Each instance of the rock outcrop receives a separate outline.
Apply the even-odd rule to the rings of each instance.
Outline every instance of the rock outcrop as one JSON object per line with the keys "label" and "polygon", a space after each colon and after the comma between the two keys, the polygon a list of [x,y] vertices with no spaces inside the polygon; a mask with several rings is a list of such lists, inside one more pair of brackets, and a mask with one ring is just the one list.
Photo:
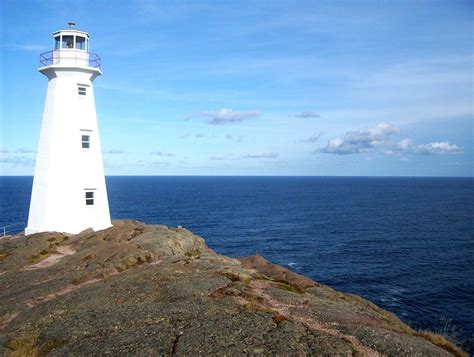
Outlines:
{"label": "rock outcrop", "polygon": [[117,221],[112,228],[97,232],[89,230],[73,236],[59,233],[43,233],[27,236],[8,237],[0,240],[0,354],[15,356],[54,355],[239,355],[415,355],[463,355],[462,351],[438,336],[416,332],[392,314],[357,296],[341,293],[258,257],[234,259],[217,254],[207,247],[204,240],[186,229],[144,224],[136,221]]}

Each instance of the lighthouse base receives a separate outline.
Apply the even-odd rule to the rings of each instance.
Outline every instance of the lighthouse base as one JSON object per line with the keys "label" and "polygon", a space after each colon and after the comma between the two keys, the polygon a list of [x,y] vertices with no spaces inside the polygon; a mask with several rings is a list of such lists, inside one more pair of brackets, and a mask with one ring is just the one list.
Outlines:
{"label": "lighthouse base", "polygon": [[106,225],[94,227],[78,228],[74,230],[69,229],[65,230],[61,228],[47,227],[49,228],[40,228],[26,227],[25,230],[25,235],[29,235],[38,233],[47,232],[59,232],[69,234],[77,234],[87,229],[91,229],[94,231],[98,231],[112,227],[111,223],[110,225]]}
{"label": "lighthouse base", "polygon": [[26,229],[25,227],[25,235],[29,235],[34,234],[40,232],[36,229],[35,229],[27,227]]}

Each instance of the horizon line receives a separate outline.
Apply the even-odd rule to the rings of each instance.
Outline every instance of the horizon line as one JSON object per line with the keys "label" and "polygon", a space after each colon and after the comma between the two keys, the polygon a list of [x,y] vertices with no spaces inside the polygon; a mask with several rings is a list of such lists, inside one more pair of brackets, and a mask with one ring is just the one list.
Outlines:
{"label": "horizon line", "polygon": [[[297,177],[340,178],[356,177],[365,178],[474,178],[474,175],[470,176],[452,176],[430,175],[242,175],[238,174],[232,175],[196,175],[192,174],[188,175],[165,175],[146,175],[121,174],[117,175],[103,175],[106,177]],[[0,177],[34,177],[34,175],[0,175]]]}

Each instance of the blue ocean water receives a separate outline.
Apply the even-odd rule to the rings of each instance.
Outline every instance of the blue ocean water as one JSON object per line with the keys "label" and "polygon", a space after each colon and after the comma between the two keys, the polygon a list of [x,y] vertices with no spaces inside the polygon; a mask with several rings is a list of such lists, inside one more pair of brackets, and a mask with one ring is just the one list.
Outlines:
{"label": "blue ocean water", "polygon": [[[357,177],[118,177],[106,177],[112,219],[135,219],[150,223],[184,226],[205,238],[208,245],[218,252],[232,257],[259,254],[274,262],[342,291],[358,294],[391,311],[416,328],[447,332],[461,340],[468,351],[474,351],[474,178],[379,178]],[[0,177],[0,225],[27,220],[32,177]]]}

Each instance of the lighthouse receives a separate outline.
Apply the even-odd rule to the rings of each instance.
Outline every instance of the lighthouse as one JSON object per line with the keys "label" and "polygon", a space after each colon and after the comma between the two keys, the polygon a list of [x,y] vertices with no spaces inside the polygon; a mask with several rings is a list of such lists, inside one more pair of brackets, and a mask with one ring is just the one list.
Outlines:
{"label": "lighthouse", "polygon": [[90,43],[89,34],[75,29],[75,24],[71,22],[68,29],[53,33],[53,49],[40,55],[39,71],[48,78],[48,83],[35,169],[26,235],[39,232],[54,231],[76,234],[87,228],[98,230],[111,227],[110,217],[94,98],[93,81],[102,74],[100,57],[89,51]]}

